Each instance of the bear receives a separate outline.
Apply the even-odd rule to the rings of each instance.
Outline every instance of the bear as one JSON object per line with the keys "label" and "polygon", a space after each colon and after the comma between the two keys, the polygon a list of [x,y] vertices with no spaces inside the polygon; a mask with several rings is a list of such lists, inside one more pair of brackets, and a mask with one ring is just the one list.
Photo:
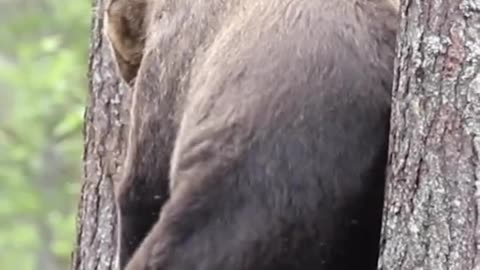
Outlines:
{"label": "bear", "polygon": [[119,219],[118,262],[121,270],[320,270],[375,269],[378,259],[389,137],[391,94],[398,22],[396,0],[210,0],[110,0],[105,9],[105,32],[110,42],[119,76],[131,86],[132,100],[127,152],[121,181],[114,185]]}

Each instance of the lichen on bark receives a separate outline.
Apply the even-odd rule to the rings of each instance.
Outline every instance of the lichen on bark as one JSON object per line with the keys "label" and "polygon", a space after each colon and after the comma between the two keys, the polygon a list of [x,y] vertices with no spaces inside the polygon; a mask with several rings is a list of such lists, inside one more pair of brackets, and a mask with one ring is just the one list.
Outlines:
{"label": "lichen on bark", "polygon": [[441,270],[445,269],[462,270],[479,269],[478,241],[480,232],[478,223],[480,164],[479,160],[480,140],[480,1],[468,0],[404,0],[401,7],[401,25],[398,37],[398,49],[393,90],[389,163],[379,268],[384,270],[405,269]]}

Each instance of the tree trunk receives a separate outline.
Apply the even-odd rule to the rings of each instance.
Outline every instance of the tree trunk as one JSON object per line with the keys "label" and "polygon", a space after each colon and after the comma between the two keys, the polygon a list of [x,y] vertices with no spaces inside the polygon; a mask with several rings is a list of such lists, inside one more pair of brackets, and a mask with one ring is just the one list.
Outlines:
{"label": "tree trunk", "polygon": [[126,133],[128,121],[128,107],[130,103],[130,94],[125,84],[120,81],[111,57],[110,48],[106,39],[103,34],[103,9],[105,0],[93,0],[93,13],[89,71],[89,97],[85,115],[84,137],[85,141],[84,162],[84,180],[78,213],[76,247],[73,254],[72,265],[72,270],[93,270],[118,269],[114,263],[116,248],[116,214],[113,193],[113,182],[118,179],[120,169],[125,153]]}
{"label": "tree trunk", "polygon": [[480,0],[404,0],[401,9],[402,22],[399,37],[392,111],[389,164],[382,238],[382,246],[379,269],[398,270],[420,269],[429,270],[465,270],[480,269],[478,213],[480,200],[479,193],[480,165],[479,161],[480,139]]}

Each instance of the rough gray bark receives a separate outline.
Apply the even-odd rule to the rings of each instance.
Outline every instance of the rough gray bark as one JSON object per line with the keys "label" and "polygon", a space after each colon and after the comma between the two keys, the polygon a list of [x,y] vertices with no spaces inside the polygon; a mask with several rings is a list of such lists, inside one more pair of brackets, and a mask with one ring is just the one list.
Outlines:
{"label": "rough gray bark", "polygon": [[89,71],[89,97],[85,115],[84,138],[85,147],[84,156],[84,180],[78,213],[76,247],[73,254],[72,265],[72,270],[107,270],[116,269],[114,262],[116,247],[116,216],[113,193],[113,181],[118,180],[119,170],[124,158],[126,137],[126,128],[128,121],[128,106],[130,102],[130,97],[127,88],[118,78],[111,56],[109,45],[103,34],[103,28],[102,23],[104,0],[93,0],[93,13]]}
{"label": "rough gray bark", "polygon": [[478,218],[479,210],[480,164],[479,160],[480,144],[480,0],[404,0],[401,9],[402,22],[399,37],[392,111],[388,181],[386,195],[387,199],[384,215],[381,256],[379,262],[379,269],[398,270],[418,269],[429,270],[463,270],[480,269],[479,239],[480,235]]}

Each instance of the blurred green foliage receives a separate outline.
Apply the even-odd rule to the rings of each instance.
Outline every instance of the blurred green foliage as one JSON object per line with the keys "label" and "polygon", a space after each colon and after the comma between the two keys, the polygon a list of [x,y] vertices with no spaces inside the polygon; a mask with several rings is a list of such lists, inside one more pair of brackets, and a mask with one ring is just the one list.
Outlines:
{"label": "blurred green foliage", "polygon": [[87,0],[74,1],[56,0],[0,0],[0,269],[31,270],[47,270],[68,269],[75,238],[75,217],[81,181],[82,136],[81,132],[87,85],[87,57],[90,27],[91,1]]}

